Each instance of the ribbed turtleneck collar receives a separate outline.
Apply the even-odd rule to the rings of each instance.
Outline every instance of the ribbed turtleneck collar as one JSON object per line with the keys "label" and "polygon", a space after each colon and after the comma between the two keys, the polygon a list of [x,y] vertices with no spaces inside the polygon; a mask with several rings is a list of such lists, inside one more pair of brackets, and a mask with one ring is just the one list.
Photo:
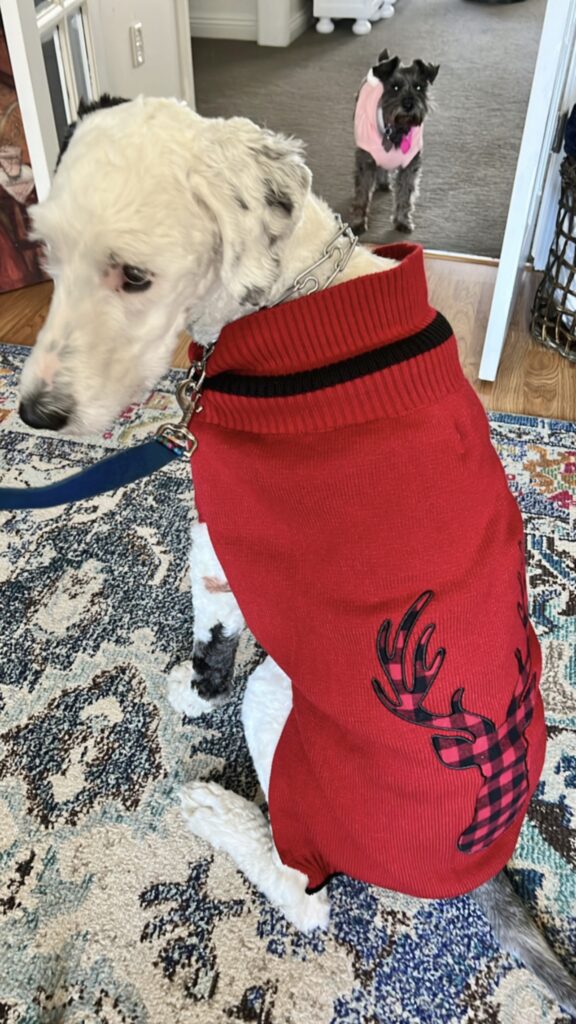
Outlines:
{"label": "ribbed turtleneck collar", "polygon": [[269,309],[264,309],[229,324],[222,331],[208,365],[208,377],[226,371],[255,375],[286,374],[319,367],[380,346],[417,332],[433,319],[436,312],[429,306],[422,248],[411,243],[381,247],[376,254],[399,262],[395,268],[360,277]]}
{"label": "ribbed turtleneck collar", "polygon": [[[352,423],[399,415],[439,399],[465,383],[450,325],[429,305],[422,248],[406,244],[379,248],[376,254],[399,261],[394,268],[350,280],[317,293],[247,316],[225,327],[209,360],[201,413],[194,421],[194,430],[201,431],[203,424],[213,424],[230,429],[262,433],[297,433],[329,430]],[[193,346],[193,358],[199,351]]]}

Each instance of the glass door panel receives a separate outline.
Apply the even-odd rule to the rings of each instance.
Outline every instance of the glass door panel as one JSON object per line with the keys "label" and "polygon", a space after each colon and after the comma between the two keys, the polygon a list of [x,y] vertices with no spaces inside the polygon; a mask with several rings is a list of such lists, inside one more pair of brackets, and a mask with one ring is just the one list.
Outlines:
{"label": "glass door panel", "polygon": [[70,103],[63,67],[62,52],[59,29],[52,35],[42,41],[42,49],[47,76],[50,95],[59,142],[61,144],[68,125],[72,119]]}
{"label": "glass door panel", "polygon": [[85,16],[83,8],[79,8],[67,19],[68,37],[77,96],[87,102],[93,101],[96,97],[93,84],[94,78],[91,62],[86,27]]}

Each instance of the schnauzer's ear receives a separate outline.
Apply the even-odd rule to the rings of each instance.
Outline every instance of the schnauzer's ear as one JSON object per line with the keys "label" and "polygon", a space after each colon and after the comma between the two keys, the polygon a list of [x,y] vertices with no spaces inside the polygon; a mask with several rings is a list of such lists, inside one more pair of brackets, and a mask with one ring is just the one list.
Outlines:
{"label": "schnauzer's ear", "polygon": [[373,75],[382,82],[386,82],[397,69],[401,63],[399,57],[395,57],[380,62],[372,68]]}
{"label": "schnauzer's ear", "polygon": [[378,59],[378,63],[389,60],[390,58],[389,52],[387,48],[386,48],[379,54]]}
{"label": "schnauzer's ear", "polygon": [[417,67],[424,78],[431,84],[435,81],[441,65],[434,65],[430,63],[426,63],[418,58],[414,63]]}
{"label": "schnauzer's ear", "polygon": [[242,305],[259,307],[277,278],[283,244],[299,223],[311,185],[311,173],[304,163],[302,142],[260,128],[244,117],[211,122],[210,160],[217,160],[211,180],[204,183],[203,196],[215,216],[221,237],[221,279],[226,288]]}

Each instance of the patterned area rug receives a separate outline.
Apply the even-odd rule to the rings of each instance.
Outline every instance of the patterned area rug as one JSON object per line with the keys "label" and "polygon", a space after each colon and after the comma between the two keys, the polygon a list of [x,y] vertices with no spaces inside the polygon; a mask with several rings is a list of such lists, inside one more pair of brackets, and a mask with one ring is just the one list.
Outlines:
{"label": "patterned area rug", "polygon": [[[215,713],[193,721],[176,715],[167,702],[164,683],[171,665],[190,656],[193,632],[186,566],[193,497],[186,465],[176,464],[144,482],[97,500],[40,512],[0,514],[1,647],[0,674],[0,1022],[7,1024],[182,1024],[240,1022],[286,1024],[564,1024],[570,1019],[546,998],[527,972],[498,951],[484,918],[467,897],[444,903],[418,901],[339,877],[331,883],[332,917],[329,933],[303,937],[246,882],[229,860],[184,831],[177,798],[178,785],[194,777],[211,778],[253,799],[259,792],[240,727],[239,708],[243,682],[261,655],[247,637],[239,659],[236,698]],[[567,964],[575,971],[576,927],[576,425],[500,415],[492,417],[493,437],[526,520],[533,620],[545,650],[544,696],[550,733],[546,769],[523,829],[512,867],[519,891]],[[41,483],[97,460],[108,449],[136,441],[173,412],[174,373],[142,404],[129,409],[111,433],[79,442],[31,432],[15,416],[17,380],[25,353],[6,346],[0,348],[0,476],[5,484]]]}

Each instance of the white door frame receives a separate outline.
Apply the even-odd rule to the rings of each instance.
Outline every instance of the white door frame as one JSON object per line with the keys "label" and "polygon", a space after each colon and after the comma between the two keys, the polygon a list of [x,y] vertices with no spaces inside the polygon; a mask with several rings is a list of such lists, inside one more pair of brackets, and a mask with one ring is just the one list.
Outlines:
{"label": "white door frame", "polygon": [[[544,270],[547,263],[550,247],[553,241],[556,225],[561,188],[560,168],[565,156],[564,139],[561,139],[560,151],[551,155],[543,188],[543,193],[532,246],[533,265],[535,270]],[[576,52],[573,50],[571,63],[561,104],[562,113],[569,115],[576,101]]]}
{"label": "white door frame", "polygon": [[519,287],[520,274],[529,256],[538,208],[541,197],[559,110],[576,38],[576,0],[548,0],[544,20],[509,210],[501,254],[479,372],[480,380],[494,381]]}
{"label": "white door frame", "polygon": [[190,27],[190,15],[189,0],[174,0],[179,53],[181,96],[192,109],[196,109],[195,89],[194,84],[192,53],[192,43]]}
{"label": "white door frame", "polygon": [[35,9],[32,0],[2,0],[2,15],[16,89],[38,197],[41,201],[48,193],[53,172],[57,159],[59,148],[50,97]]}

